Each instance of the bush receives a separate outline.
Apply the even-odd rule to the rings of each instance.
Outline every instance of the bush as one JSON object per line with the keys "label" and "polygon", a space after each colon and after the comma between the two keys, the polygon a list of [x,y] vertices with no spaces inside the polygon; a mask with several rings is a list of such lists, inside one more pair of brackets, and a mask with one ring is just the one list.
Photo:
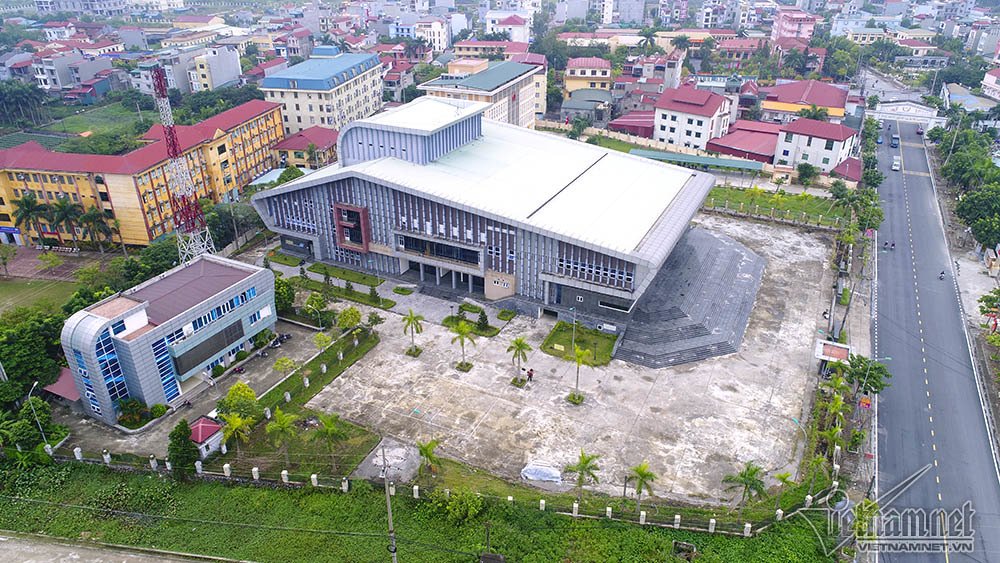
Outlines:
{"label": "bush", "polygon": [[483,312],[483,308],[479,306],[472,304],[463,302],[459,306],[459,311],[467,312],[473,314],[477,314]]}
{"label": "bush", "polygon": [[225,372],[225,368],[224,366],[220,364],[221,365],[217,365],[212,368],[212,376],[216,378],[220,376]]}
{"label": "bush", "polygon": [[501,309],[497,315],[497,319],[504,321],[510,321],[516,316],[516,312],[512,310],[506,309]]}
{"label": "bush", "polygon": [[418,346],[412,346],[407,349],[405,353],[408,356],[416,358],[420,356],[422,352],[422,348]]}
{"label": "bush", "polygon": [[850,290],[848,287],[844,287],[841,292],[839,299],[839,304],[845,306],[849,304],[850,300]]}
{"label": "bush", "polygon": [[241,350],[235,355],[235,359],[237,362],[241,362],[247,359],[249,356],[248,352]]}
{"label": "bush", "polygon": [[578,393],[574,391],[569,394],[566,399],[570,403],[574,405],[581,405],[584,401],[585,397],[582,393]]}
{"label": "bush", "polygon": [[519,388],[523,388],[526,386],[527,380],[526,378],[518,377],[515,376],[511,381],[511,385]]}
{"label": "bush", "polygon": [[456,365],[456,369],[462,372],[468,372],[472,369],[473,365],[471,362],[460,362]]}
{"label": "bush", "polygon": [[253,340],[254,348],[262,348],[266,346],[270,343],[273,338],[273,332],[269,329],[265,329],[254,336]]}
{"label": "bush", "polygon": [[460,490],[454,491],[447,497],[437,489],[430,494],[433,506],[446,515],[447,519],[453,524],[461,524],[469,522],[478,516],[484,509],[484,501],[482,497],[468,490]]}
{"label": "bush", "polygon": [[168,409],[166,405],[162,404],[155,404],[150,407],[150,416],[155,419],[161,417],[165,415]]}
{"label": "bush", "polygon": [[380,296],[375,286],[370,286],[369,296],[374,302],[378,302],[380,300]]}
{"label": "bush", "polygon": [[400,295],[409,295],[413,293],[414,291],[413,289],[404,287],[400,287],[396,286],[398,287],[393,288],[393,292]]}
{"label": "bush", "polygon": [[490,329],[489,321],[485,311],[481,310],[478,317],[476,324],[476,328],[480,331],[486,332]]}

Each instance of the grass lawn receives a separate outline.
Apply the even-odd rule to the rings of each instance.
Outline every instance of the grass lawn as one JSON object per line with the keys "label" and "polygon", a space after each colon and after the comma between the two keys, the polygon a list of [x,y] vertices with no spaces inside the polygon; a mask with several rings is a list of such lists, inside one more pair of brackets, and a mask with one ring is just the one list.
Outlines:
{"label": "grass lawn", "polygon": [[369,292],[349,291],[342,287],[336,286],[327,286],[319,281],[296,276],[295,283],[306,289],[322,293],[327,292],[335,297],[341,298],[379,308],[388,310],[397,304],[394,300],[382,297],[377,299],[373,299]]}
{"label": "grass lawn", "polygon": [[[603,332],[578,325],[576,332],[576,345],[586,350],[590,350],[594,352],[593,358],[585,365],[604,365],[609,364],[616,337]],[[544,341],[541,350],[551,355],[571,361],[575,361],[572,345],[573,339],[573,324],[559,321]],[[561,345],[563,350],[556,349],[555,344]]]}
{"label": "grass lawn", "polygon": [[400,295],[409,295],[415,292],[412,288],[398,286],[393,288],[393,292]]}
{"label": "grass lawn", "polygon": [[758,190],[721,187],[716,186],[711,190],[705,202],[705,207],[723,207],[728,204],[728,209],[739,209],[742,203],[746,212],[754,212],[754,206],[759,206],[759,214],[769,214],[772,207],[781,212],[791,211],[791,219],[800,219],[803,211],[814,221],[822,214],[824,223],[833,223],[835,218],[846,219],[845,211],[834,203],[832,199],[809,196],[786,194],[776,198],[773,192]]}
{"label": "grass lawn", "polygon": [[644,147],[623,141],[603,136],[590,137],[592,138],[596,138],[596,145],[622,152],[627,153],[634,149],[643,149]]}
{"label": "grass lawn", "polygon": [[19,280],[0,280],[0,312],[18,306],[28,306],[40,301],[46,300],[56,305],[61,306],[77,288],[77,283],[45,280]]}
{"label": "grass lawn", "polygon": [[[491,325],[485,330],[479,329],[475,318],[466,318],[465,320],[470,326],[474,335],[485,337],[492,337],[497,335],[500,329]],[[463,319],[455,315],[451,315],[444,318],[442,322],[442,325],[450,329]]]}
{"label": "grass lawn", "polygon": [[[9,468],[0,473],[0,527],[10,530],[40,532],[71,539],[84,537],[107,542],[267,562],[343,562],[362,563],[386,561],[385,508],[381,488],[365,483],[354,483],[351,493],[312,489],[290,490],[203,482],[177,483],[140,473],[118,473],[93,465],[64,464],[18,473]],[[409,498],[404,487],[392,500],[400,561],[443,563],[474,561],[483,548],[484,524],[490,522],[490,546],[510,561],[543,562],[666,561],[674,539],[696,544],[701,562],[782,562],[789,563],[833,561],[821,553],[811,527],[801,517],[779,524],[758,538],[741,538],[625,524],[607,520],[575,520],[519,502],[512,506],[486,499],[482,510],[470,517],[451,520],[431,502]],[[121,514],[134,511],[144,516]],[[32,501],[10,499],[12,495]]]}
{"label": "grass lawn", "polygon": [[[120,104],[116,103],[104,106],[78,114],[71,115],[60,121],[47,125],[41,129],[54,132],[77,134],[89,131],[94,134],[132,132],[134,123],[138,121],[138,116],[135,109],[126,109]],[[159,117],[156,111],[142,111],[144,121],[147,127],[159,122]]]}
{"label": "grass lawn", "polygon": [[375,276],[369,275],[344,268],[322,263],[315,263],[307,268],[308,271],[320,274],[322,275],[328,273],[330,276],[351,282],[353,284],[359,284],[369,286],[377,286],[384,282],[384,280]]}
{"label": "grass lawn", "polygon": [[270,251],[267,256],[269,261],[286,266],[297,267],[303,262],[303,258],[296,257],[275,251]]}
{"label": "grass lawn", "polygon": [[66,138],[19,132],[1,136],[0,139],[0,149],[7,149],[30,141],[34,141],[49,149],[54,149],[64,142]]}

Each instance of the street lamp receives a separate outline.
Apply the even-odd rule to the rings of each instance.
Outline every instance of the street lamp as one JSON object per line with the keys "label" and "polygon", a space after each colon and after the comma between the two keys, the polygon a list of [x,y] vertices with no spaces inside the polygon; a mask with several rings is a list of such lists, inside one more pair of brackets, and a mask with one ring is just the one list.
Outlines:
{"label": "street lamp", "polygon": [[571,349],[574,355],[576,350],[575,341],[577,320],[576,311],[575,307],[570,307],[570,311],[573,315],[573,323],[572,332]]}
{"label": "street lamp", "polygon": [[27,396],[27,401],[31,409],[37,424],[43,440],[46,446],[48,445],[47,439],[44,433],[44,431],[37,416],[37,414],[32,403],[30,402],[31,394],[38,385],[38,381],[35,381],[32,386]]}

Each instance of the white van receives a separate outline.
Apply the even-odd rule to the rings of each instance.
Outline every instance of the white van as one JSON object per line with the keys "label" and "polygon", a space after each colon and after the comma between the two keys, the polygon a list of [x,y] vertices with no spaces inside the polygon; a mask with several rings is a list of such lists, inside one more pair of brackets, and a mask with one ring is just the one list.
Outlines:
{"label": "white van", "polygon": [[899,156],[894,156],[891,168],[892,171],[900,171],[901,169],[901,160]]}

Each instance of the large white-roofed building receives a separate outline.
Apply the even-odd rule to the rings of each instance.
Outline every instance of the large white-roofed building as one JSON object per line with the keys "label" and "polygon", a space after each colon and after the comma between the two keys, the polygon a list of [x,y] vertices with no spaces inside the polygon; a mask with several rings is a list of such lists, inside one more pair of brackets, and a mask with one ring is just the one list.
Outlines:
{"label": "large white-roofed building", "polygon": [[489,300],[517,297],[523,303],[556,310],[572,308],[597,316],[615,319],[628,313],[656,275],[715,181],[711,175],[483,118],[488,104],[426,97],[354,123],[342,129],[338,143],[339,162],[284,185],[255,195],[252,200],[268,227],[281,234],[284,248],[318,260],[483,294]]}

